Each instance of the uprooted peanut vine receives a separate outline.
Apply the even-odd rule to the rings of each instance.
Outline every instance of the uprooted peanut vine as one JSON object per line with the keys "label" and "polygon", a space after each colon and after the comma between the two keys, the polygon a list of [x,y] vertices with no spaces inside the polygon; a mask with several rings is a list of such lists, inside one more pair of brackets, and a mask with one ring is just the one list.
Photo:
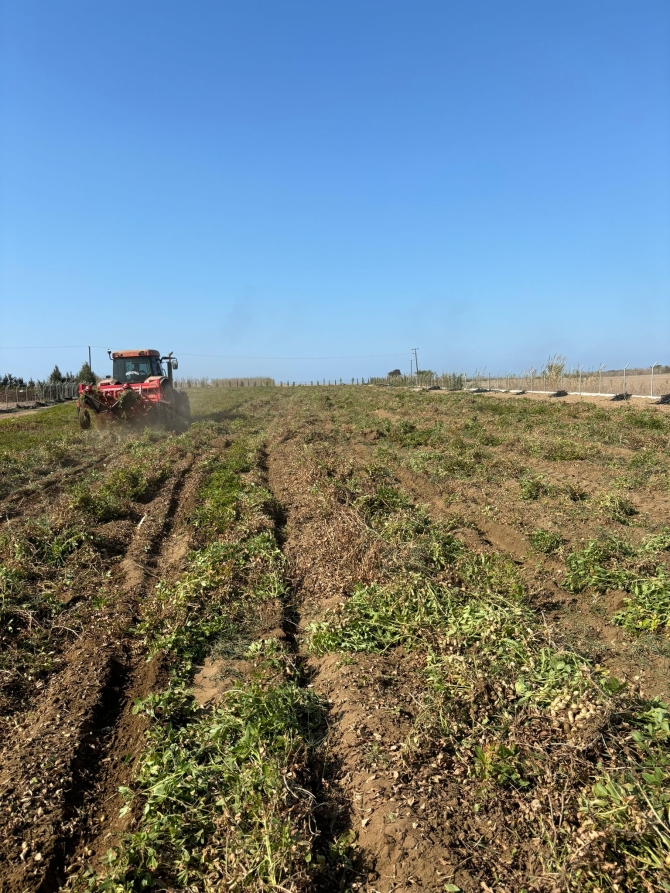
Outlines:
{"label": "uprooted peanut vine", "polygon": [[[442,767],[461,779],[461,810],[470,811],[474,822],[496,817],[501,807],[509,819],[499,844],[517,856],[493,866],[489,858],[472,855],[473,864],[487,873],[487,882],[549,890],[564,886],[572,890],[670,890],[670,716],[665,704],[643,698],[583,656],[562,648],[529,605],[521,581],[512,564],[494,554],[472,554],[442,523],[432,523],[378,467],[337,482],[336,487],[346,486],[364,521],[389,542],[389,558],[379,582],[356,587],[340,608],[310,630],[313,651],[381,652],[401,646],[424,655],[422,704],[404,748],[407,766],[436,754]],[[652,557],[667,544],[662,535],[642,546],[644,554]],[[535,843],[533,857],[528,857],[524,841]],[[574,560],[575,586],[582,565]]]}

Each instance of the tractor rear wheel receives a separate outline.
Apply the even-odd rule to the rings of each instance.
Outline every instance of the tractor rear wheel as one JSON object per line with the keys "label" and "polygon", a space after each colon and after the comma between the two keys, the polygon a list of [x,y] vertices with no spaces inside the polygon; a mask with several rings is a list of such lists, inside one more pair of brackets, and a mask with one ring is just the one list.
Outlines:
{"label": "tractor rear wheel", "polygon": [[182,392],[176,392],[177,402],[175,408],[184,421],[189,422],[191,421],[190,403],[188,395]]}

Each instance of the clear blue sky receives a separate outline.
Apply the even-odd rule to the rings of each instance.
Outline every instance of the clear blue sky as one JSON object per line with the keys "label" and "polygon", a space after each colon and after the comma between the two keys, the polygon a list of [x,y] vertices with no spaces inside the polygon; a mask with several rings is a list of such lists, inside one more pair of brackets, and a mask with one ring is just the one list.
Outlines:
{"label": "clear blue sky", "polygon": [[[528,0],[380,2],[119,2],[3,0],[1,18],[0,347],[54,345],[151,346],[180,355],[180,372],[202,375],[270,374],[283,379],[370,375],[409,365],[410,348],[418,346],[422,368],[517,370],[543,363],[550,352],[566,353],[573,363],[620,365],[670,361],[670,3],[666,0]],[[82,363],[84,350],[1,350],[0,370],[36,376]],[[208,359],[186,354],[292,357],[395,355],[368,359]],[[107,372],[106,354],[95,348],[93,368]]]}

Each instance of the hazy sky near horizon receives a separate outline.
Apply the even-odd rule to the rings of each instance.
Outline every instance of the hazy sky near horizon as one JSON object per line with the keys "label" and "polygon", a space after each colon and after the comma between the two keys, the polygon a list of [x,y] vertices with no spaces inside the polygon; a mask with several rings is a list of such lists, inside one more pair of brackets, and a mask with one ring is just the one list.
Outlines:
{"label": "hazy sky near horizon", "polygon": [[298,380],[382,374],[395,367],[409,370],[410,348],[419,347],[422,368],[517,370],[543,364],[549,353],[564,353],[574,365],[670,363],[670,4],[665,0],[514,0],[303,2],[84,2],[80,0],[3,0],[0,13],[0,372],[42,377],[54,366],[78,369],[92,343],[95,371],[109,371],[104,346],[174,349],[184,374],[220,376],[258,374]]}

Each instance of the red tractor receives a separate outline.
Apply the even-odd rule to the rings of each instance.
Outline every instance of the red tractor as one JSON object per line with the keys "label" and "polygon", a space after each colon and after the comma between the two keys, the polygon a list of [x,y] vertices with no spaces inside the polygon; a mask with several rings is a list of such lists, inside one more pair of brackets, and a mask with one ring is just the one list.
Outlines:
{"label": "red tractor", "polygon": [[188,396],[174,388],[172,371],[178,368],[177,359],[170,354],[163,358],[157,350],[125,350],[121,351],[107,351],[114,365],[111,377],[101,380],[97,385],[79,384],[77,406],[79,424],[84,430],[91,427],[91,410],[100,422],[113,421],[145,424],[164,423],[170,427],[182,427],[188,424],[190,417]]}

